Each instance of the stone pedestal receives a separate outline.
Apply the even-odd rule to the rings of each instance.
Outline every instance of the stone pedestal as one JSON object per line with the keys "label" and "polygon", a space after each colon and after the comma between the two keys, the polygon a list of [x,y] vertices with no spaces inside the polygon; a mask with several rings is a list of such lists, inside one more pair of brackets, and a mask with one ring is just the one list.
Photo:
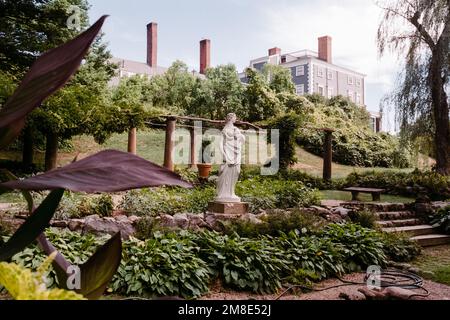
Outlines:
{"label": "stone pedestal", "polygon": [[205,220],[207,224],[215,230],[219,231],[223,230],[223,223],[227,223],[239,219],[248,213],[249,203],[241,202],[222,202],[214,201],[208,203],[208,211],[205,215]]}
{"label": "stone pedestal", "polygon": [[248,213],[249,203],[243,202],[220,202],[214,201],[208,203],[208,212],[210,213],[225,214],[242,215]]}

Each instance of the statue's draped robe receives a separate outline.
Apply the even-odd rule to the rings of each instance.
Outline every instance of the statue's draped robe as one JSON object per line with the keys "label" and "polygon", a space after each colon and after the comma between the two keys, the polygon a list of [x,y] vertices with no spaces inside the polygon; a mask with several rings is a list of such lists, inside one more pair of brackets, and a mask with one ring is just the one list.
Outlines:
{"label": "statue's draped robe", "polygon": [[217,194],[216,201],[229,202],[240,202],[240,198],[235,195],[235,188],[240,172],[241,156],[242,144],[245,140],[245,138],[241,133],[239,129],[232,125],[227,124],[222,131],[221,149],[224,162],[220,167],[219,176],[217,184]]}

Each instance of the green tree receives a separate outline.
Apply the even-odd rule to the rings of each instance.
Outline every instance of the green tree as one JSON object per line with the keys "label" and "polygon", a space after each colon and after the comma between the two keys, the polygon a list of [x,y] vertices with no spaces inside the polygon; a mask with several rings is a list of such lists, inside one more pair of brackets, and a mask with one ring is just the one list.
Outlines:
{"label": "green tree", "polygon": [[270,64],[265,64],[262,70],[263,75],[266,77],[269,87],[277,93],[295,93],[295,87],[292,81],[292,77],[290,69],[288,69],[282,66]]}
{"label": "green tree", "polygon": [[280,115],[284,111],[284,107],[278,98],[274,90],[272,90],[262,74],[247,67],[246,71],[246,75],[248,82],[244,92],[244,100],[247,111],[247,121],[258,121],[263,120]]}
{"label": "green tree", "polygon": [[80,23],[81,27],[86,27],[88,23],[87,11],[89,6],[86,0],[2,0],[0,4],[0,70],[15,73],[24,73],[41,53],[57,46],[74,37],[77,32],[68,28],[67,29],[68,9],[70,5],[77,5],[80,9]]}
{"label": "green tree", "polygon": [[[74,135],[92,132],[90,125],[95,125],[98,121],[92,118],[96,114],[101,114],[98,110],[107,107],[108,91],[107,83],[114,73],[117,67],[107,61],[112,57],[100,36],[93,45],[83,64],[75,75],[66,86],[44,102],[41,108],[35,110],[27,119],[27,125],[23,132],[23,161],[26,166],[32,162],[33,148],[33,138],[41,134],[46,137],[45,166],[47,170],[56,167],[58,144]],[[73,38],[82,30],[88,26],[88,13],[89,6],[86,0],[23,0],[19,1],[4,1],[0,4],[5,13],[0,18],[1,30],[9,30],[0,34],[0,43],[4,46],[0,52],[0,65],[3,71],[18,74],[25,72],[36,58],[45,51],[61,44]],[[69,16],[73,13],[68,9],[75,4],[79,9],[80,31],[68,28],[67,23]]]}
{"label": "green tree", "polygon": [[192,95],[194,99],[187,111],[189,114],[207,117],[214,119],[224,119],[227,113],[234,112],[240,118],[245,117],[245,113],[242,102],[243,86],[238,76],[235,64],[228,64],[206,69],[206,79],[202,80],[197,80]]}
{"label": "green tree", "polygon": [[195,82],[195,76],[189,71],[187,66],[184,62],[177,60],[172,64],[164,74],[155,76],[150,79],[150,84],[144,90],[144,97],[151,102],[153,106],[166,109],[171,113],[179,114],[187,110],[192,100],[192,92]]}
{"label": "green tree", "polygon": [[438,172],[446,175],[450,174],[450,134],[448,97],[446,91],[448,85],[450,61],[450,0],[397,0],[386,2],[379,2],[379,6],[384,10],[384,15],[378,30],[378,48],[381,55],[388,49],[398,52],[399,56],[405,59],[404,71],[400,74],[398,86],[390,97],[391,101],[395,103],[397,113],[403,129],[408,130],[408,126],[415,122],[418,118],[431,124],[429,128],[434,139],[434,146],[436,158],[436,168]]}

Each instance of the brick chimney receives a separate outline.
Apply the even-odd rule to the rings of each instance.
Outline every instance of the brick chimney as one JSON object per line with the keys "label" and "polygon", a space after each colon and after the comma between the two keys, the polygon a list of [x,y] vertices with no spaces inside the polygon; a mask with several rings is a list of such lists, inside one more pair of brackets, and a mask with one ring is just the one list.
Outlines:
{"label": "brick chimney", "polygon": [[151,67],[156,67],[157,65],[157,23],[153,22],[152,22],[147,25],[147,64]]}
{"label": "brick chimney", "polygon": [[279,54],[281,54],[281,49],[277,47],[275,47],[268,50],[268,55],[271,56]]}
{"label": "brick chimney", "polygon": [[318,38],[318,55],[319,59],[323,60],[329,63],[332,63],[332,38],[329,36],[323,36]]}
{"label": "brick chimney", "polygon": [[210,67],[210,40],[208,39],[204,39],[200,41],[200,71],[198,71],[202,74],[205,74],[206,70],[206,69]]}

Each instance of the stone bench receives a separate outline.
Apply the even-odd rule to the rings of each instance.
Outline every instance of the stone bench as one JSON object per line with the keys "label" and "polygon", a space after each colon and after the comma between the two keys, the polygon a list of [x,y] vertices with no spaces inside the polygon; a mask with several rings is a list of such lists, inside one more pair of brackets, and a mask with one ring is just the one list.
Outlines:
{"label": "stone bench", "polygon": [[375,201],[380,201],[381,193],[385,191],[384,189],[371,188],[355,187],[348,187],[350,188],[345,188],[342,190],[346,191],[350,191],[352,194],[352,201],[356,201],[359,200],[358,197],[359,193],[368,193],[372,194],[372,200]]}

